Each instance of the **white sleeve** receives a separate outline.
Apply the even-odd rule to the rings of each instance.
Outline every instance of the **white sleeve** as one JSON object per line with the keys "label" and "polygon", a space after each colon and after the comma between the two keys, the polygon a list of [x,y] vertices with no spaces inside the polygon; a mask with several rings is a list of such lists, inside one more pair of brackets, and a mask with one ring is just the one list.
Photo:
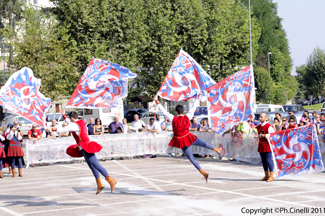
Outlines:
{"label": "white sleeve", "polygon": [[174,117],[174,116],[166,111],[164,107],[160,104],[158,104],[158,108],[160,109],[164,116],[166,116],[171,123],[172,121]]}
{"label": "white sleeve", "polygon": [[67,116],[66,119],[64,121],[69,125],[71,122],[69,118]]}
{"label": "white sleeve", "polygon": [[5,139],[1,134],[0,137],[1,141],[4,141]]}
{"label": "white sleeve", "polygon": [[269,133],[274,133],[275,131],[273,127],[274,126],[270,126],[268,129],[268,133],[271,134]]}
{"label": "white sleeve", "polygon": [[144,127],[147,125],[141,120],[140,120],[142,124],[143,128]]}
{"label": "white sleeve", "polygon": [[19,139],[17,140],[21,140],[22,138],[21,134],[16,131],[15,133],[13,131],[9,131],[11,132],[7,135],[7,139],[10,140],[12,140],[14,135],[15,134],[17,138]]}
{"label": "white sleeve", "polygon": [[196,109],[199,105],[199,100],[196,100],[194,103],[193,107],[192,107],[186,115],[189,119],[190,120],[192,120],[193,116],[194,118],[194,113]]}
{"label": "white sleeve", "polygon": [[79,132],[80,130],[79,126],[75,123],[71,123],[67,126],[66,127],[69,132]]}

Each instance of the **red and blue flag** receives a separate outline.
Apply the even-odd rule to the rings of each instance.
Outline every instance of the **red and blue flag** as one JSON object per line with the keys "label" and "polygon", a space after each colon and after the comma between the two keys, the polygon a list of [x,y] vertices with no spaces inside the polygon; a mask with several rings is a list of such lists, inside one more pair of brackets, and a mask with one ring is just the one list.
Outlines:
{"label": "red and blue flag", "polygon": [[158,92],[158,95],[168,100],[173,101],[185,101],[190,99],[196,97],[199,92],[204,90],[215,84],[215,82],[203,69],[191,56],[181,49],[174,62],[171,67]]}
{"label": "red and blue flag", "polygon": [[45,118],[45,113],[49,107],[51,103],[51,99],[46,97],[39,91],[41,84],[41,80],[34,77],[33,71],[29,68],[25,67],[20,70],[12,75],[11,76],[6,83],[0,90],[0,105],[4,107],[12,112],[25,118],[29,120],[39,126],[44,128],[46,127]]}
{"label": "red and blue flag", "polygon": [[247,120],[254,118],[255,104],[254,74],[251,66],[249,66],[206,89],[208,98],[207,102],[210,127],[217,133],[222,134],[233,127],[234,125]]}
{"label": "red and blue flag", "polygon": [[135,78],[136,74],[133,73],[127,68],[111,62],[104,60],[97,59],[93,58],[90,62],[77,86],[72,95],[66,107],[93,108],[101,108],[114,107],[118,104],[118,99],[126,97],[128,93],[128,78]]}
{"label": "red and blue flag", "polygon": [[324,170],[323,160],[322,162],[320,147],[319,146],[317,132],[314,124],[310,124],[305,126],[273,133],[270,134],[268,138],[273,154],[273,158],[276,170],[276,174],[277,178],[279,178],[290,175],[307,174],[313,172],[319,172]]}

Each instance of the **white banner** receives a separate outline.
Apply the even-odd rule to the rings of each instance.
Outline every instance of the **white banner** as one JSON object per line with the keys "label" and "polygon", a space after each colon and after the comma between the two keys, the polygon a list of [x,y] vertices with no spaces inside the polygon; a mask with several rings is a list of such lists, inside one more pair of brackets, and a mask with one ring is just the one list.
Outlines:
{"label": "white banner", "polygon": [[[172,133],[164,132],[159,134],[151,133],[110,134],[89,136],[91,141],[95,141],[104,147],[96,156],[100,159],[106,159],[116,157],[130,157],[149,154],[182,153],[181,149],[169,147],[169,143],[173,135]],[[257,152],[258,146],[258,139],[254,138],[258,135],[256,133],[240,135],[238,134],[233,135],[227,134],[223,136],[212,132],[193,132],[193,134],[203,141],[217,147],[223,146],[221,154],[222,157],[231,158],[254,164],[259,164],[261,161],[259,153]],[[32,140],[27,140],[26,145],[26,161],[27,167],[31,164],[47,163],[66,162],[76,160],[83,160],[83,157],[79,158],[73,158],[66,154],[66,149],[71,145],[76,143],[73,137],[66,137],[64,138],[51,139],[45,138],[40,140],[34,144]],[[191,148],[193,154],[218,156],[217,153],[204,148],[192,145]],[[325,146],[320,136],[320,147],[324,162],[325,154]]]}

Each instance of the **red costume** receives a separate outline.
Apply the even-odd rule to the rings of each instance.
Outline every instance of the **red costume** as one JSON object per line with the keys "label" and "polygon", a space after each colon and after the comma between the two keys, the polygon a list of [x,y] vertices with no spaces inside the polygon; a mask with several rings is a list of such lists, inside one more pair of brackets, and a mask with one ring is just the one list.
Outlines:
{"label": "red costume", "polygon": [[24,155],[24,153],[22,149],[22,140],[17,140],[19,139],[15,137],[15,134],[11,140],[9,140],[9,144],[7,157],[23,157]]}
{"label": "red costume", "polygon": [[186,146],[190,146],[197,138],[196,136],[190,133],[189,129],[191,125],[190,122],[189,118],[185,115],[184,116],[180,116],[174,117],[172,123],[173,131],[174,135],[169,145],[173,147],[182,148]]}
{"label": "red costume", "polygon": [[72,134],[77,143],[77,144],[69,146],[67,149],[66,153],[72,157],[82,157],[83,155],[82,151],[80,150],[79,146],[83,149],[88,153],[95,153],[99,152],[102,148],[103,147],[96,142],[92,141],[90,141],[87,133],[87,129],[85,124],[83,120],[79,120],[75,122],[79,127],[80,129],[80,135],[76,135],[78,134],[76,132],[72,132]]}
{"label": "red costume", "polygon": [[0,158],[6,158],[5,150],[4,149],[4,145],[2,141],[0,141]]}
{"label": "red costume", "polygon": [[[267,152],[271,152],[271,150],[268,142],[266,138],[259,138],[259,143],[258,152],[261,153]],[[259,134],[268,134],[268,131],[269,127],[273,127],[268,123],[267,122],[264,126],[260,125],[257,126],[258,135]]]}

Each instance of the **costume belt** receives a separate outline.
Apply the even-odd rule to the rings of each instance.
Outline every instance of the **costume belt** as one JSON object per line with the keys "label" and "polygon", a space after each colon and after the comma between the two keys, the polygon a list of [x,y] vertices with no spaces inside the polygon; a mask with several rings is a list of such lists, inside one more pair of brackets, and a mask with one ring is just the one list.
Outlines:
{"label": "costume belt", "polygon": [[189,131],[189,133],[183,136],[175,136],[175,135],[172,137],[178,138],[182,138],[187,136],[191,133]]}

